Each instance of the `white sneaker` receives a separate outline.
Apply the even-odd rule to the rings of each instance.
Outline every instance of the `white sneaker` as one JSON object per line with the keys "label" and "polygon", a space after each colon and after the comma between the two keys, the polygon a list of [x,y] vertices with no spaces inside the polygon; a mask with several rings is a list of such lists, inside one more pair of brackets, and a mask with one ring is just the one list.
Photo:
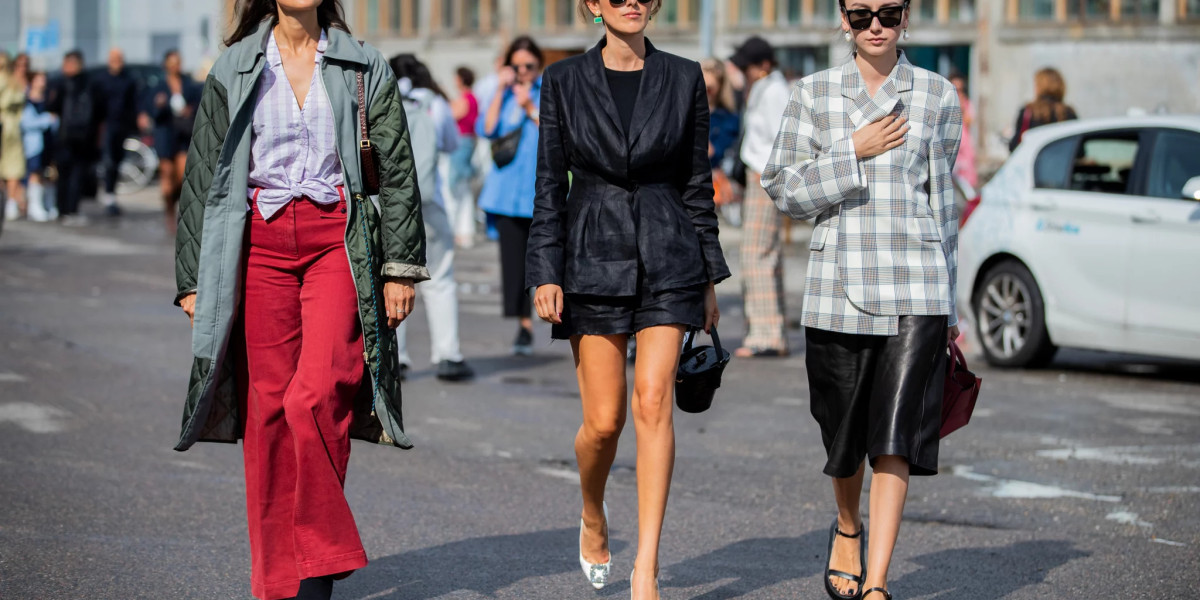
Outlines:
{"label": "white sneaker", "polygon": [[27,215],[29,220],[35,222],[45,222],[50,220],[51,216],[45,206],[45,199],[44,188],[38,184],[30,183],[27,190]]}
{"label": "white sneaker", "polygon": [[17,221],[21,216],[19,207],[17,203],[14,199],[8,199],[5,204],[4,217],[5,221]]}

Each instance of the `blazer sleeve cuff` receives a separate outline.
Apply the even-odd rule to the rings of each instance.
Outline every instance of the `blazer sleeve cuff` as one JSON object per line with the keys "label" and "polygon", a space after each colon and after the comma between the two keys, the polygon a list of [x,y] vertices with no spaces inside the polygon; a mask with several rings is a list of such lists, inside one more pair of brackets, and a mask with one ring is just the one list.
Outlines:
{"label": "blazer sleeve cuff", "polygon": [[188,296],[192,295],[197,293],[197,288],[191,288],[184,291],[179,292],[176,296],[174,300],[174,305],[178,307],[181,306],[181,301]]}
{"label": "blazer sleeve cuff", "polygon": [[852,137],[848,137],[833,144],[830,150],[830,155],[834,162],[844,165],[844,169],[836,169],[846,174],[851,189],[861,189],[865,187],[866,176],[863,172],[862,163],[857,157]]}
{"label": "blazer sleeve cuff", "polygon": [[411,279],[415,282],[427,281],[431,278],[428,270],[425,266],[396,262],[389,262],[384,264],[381,274],[384,277],[406,279]]}

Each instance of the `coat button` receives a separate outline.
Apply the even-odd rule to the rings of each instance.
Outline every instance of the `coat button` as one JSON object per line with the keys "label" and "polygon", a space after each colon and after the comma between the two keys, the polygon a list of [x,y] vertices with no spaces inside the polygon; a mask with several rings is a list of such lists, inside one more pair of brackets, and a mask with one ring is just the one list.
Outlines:
{"label": "coat button", "polygon": [[341,208],[341,213],[344,214],[348,213],[347,212],[347,209],[344,207]]}

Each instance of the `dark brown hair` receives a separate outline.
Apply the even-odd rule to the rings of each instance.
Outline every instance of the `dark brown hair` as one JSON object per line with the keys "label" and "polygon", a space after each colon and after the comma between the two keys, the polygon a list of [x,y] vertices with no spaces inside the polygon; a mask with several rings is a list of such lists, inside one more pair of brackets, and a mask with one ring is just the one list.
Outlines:
{"label": "dark brown hair", "polygon": [[504,62],[505,66],[512,66],[512,58],[515,53],[523,50],[529,52],[535,56],[538,61],[540,67],[545,67],[545,62],[543,52],[537,44],[531,37],[522,35],[514,39],[508,47],[504,56]]}
{"label": "dark brown hair", "polygon": [[[594,20],[595,16],[588,7],[587,0],[578,0],[578,9],[579,15],[586,21]],[[650,16],[656,15],[660,10],[662,8],[663,0],[651,0],[649,11]],[[599,0],[603,2],[608,0]]]}
{"label": "dark brown hair", "polygon": [[[225,46],[230,46],[253,34],[261,23],[269,19],[274,20],[277,14],[277,5],[275,0],[237,0],[235,12],[235,26],[232,33],[224,40]],[[322,29],[336,28],[350,33],[349,27],[346,23],[340,0],[322,0],[317,9],[318,23]]]}
{"label": "dark brown hair", "polygon": [[456,69],[456,74],[464,86],[469,88],[469,87],[473,86],[476,78],[474,72],[466,66],[461,66]]}

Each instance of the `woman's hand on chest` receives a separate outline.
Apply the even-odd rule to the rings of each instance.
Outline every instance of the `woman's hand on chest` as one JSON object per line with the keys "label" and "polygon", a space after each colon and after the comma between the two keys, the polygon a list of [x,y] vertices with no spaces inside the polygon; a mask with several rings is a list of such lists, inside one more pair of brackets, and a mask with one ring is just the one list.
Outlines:
{"label": "woman's hand on chest", "polygon": [[909,128],[907,121],[904,117],[895,115],[888,115],[859,129],[852,134],[853,144],[857,158],[860,160],[877,156],[905,144],[906,138]]}

